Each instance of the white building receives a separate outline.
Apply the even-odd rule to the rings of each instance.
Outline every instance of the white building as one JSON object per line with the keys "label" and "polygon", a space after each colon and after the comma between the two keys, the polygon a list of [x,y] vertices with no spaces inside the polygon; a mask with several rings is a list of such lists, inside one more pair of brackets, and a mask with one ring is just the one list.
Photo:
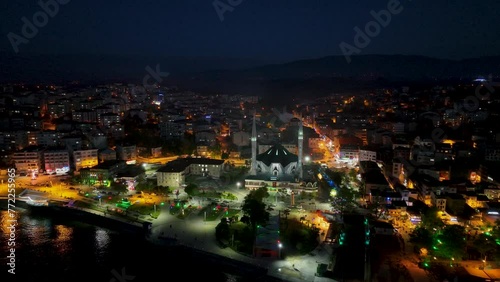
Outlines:
{"label": "white building", "polygon": [[43,153],[44,170],[48,173],[56,173],[60,174],[68,172],[70,169],[70,161],[69,152],[66,150],[50,150]]}
{"label": "white building", "polygon": [[201,158],[184,158],[171,161],[157,171],[157,184],[158,186],[178,188],[185,183],[185,176],[190,174],[195,175],[208,176],[217,179],[222,175],[224,160]]}
{"label": "white building", "polygon": [[14,162],[17,172],[29,173],[34,171],[37,172],[42,168],[42,160],[41,156],[42,156],[41,152],[36,148],[28,148],[19,152],[13,153],[12,157],[12,161]]}
{"label": "white building", "polygon": [[365,149],[360,149],[359,152],[359,161],[371,161],[376,162],[377,158],[377,154],[376,151]]}

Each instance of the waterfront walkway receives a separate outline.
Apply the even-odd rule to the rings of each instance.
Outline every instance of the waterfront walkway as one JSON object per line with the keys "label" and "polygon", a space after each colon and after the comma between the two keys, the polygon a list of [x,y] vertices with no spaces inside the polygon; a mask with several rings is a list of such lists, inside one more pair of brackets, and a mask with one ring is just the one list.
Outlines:
{"label": "waterfront walkway", "polygon": [[[202,216],[192,214],[184,219],[180,219],[175,216],[170,214],[169,206],[161,206],[161,212],[158,218],[152,221],[151,234],[147,237],[150,242],[161,245],[180,245],[211,254],[225,257],[236,262],[244,263],[264,270],[268,276],[272,277],[277,280],[296,282],[307,281],[335,281],[323,278],[315,277],[318,263],[328,264],[331,252],[330,245],[322,245],[308,255],[292,257],[286,259],[280,260],[273,258],[258,258],[240,253],[236,252],[230,248],[221,248],[217,243],[215,237],[215,228],[221,220],[209,221],[204,221]],[[141,225],[140,223],[107,213],[103,211],[91,209],[70,207],[63,208],[74,209],[137,226]],[[46,195],[48,199],[69,202],[69,200],[55,195]]]}
{"label": "waterfront walkway", "polygon": [[164,206],[158,218],[153,223],[150,237],[150,241],[157,244],[170,244],[173,240],[177,240],[177,244],[222,256],[245,263],[267,269],[268,275],[285,281],[315,281],[318,277],[315,276],[318,263],[323,263],[328,264],[331,251],[330,246],[322,244],[310,254],[302,256],[292,257],[282,260],[267,258],[258,258],[236,252],[230,248],[222,248],[218,246],[215,236],[215,228],[220,220],[203,222],[203,217],[192,214],[185,219],[180,219],[170,214],[168,206]]}

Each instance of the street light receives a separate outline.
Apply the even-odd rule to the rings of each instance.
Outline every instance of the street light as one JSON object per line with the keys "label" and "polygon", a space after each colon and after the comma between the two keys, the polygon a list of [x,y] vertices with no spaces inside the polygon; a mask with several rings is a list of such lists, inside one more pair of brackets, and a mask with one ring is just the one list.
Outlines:
{"label": "street light", "polygon": [[238,182],[236,184],[239,189],[241,185],[241,184],[242,183]]}
{"label": "street light", "polygon": [[279,258],[281,258],[281,250],[283,246],[282,243],[280,243],[278,244],[279,250]]}

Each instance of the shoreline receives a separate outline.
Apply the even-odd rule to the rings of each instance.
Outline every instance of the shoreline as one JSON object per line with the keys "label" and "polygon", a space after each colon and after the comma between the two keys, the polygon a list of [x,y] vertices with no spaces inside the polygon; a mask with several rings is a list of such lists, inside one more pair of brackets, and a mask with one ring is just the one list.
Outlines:
{"label": "shoreline", "polygon": [[[57,217],[80,222],[108,229],[112,231],[124,231],[130,235],[139,235],[148,243],[154,246],[177,249],[186,251],[194,257],[201,259],[222,269],[229,274],[246,278],[250,277],[264,281],[278,282],[279,281],[286,281],[269,274],[269,268],[257,265],[234,258],[212,252],[208,250],[201,249],[181,239],[164,236],[157,236],[140,226],[119,220],[113,217],[104,217],[101,215],[84,210],[63,207],[45,206],[38,207],[29,205],[21,201],[16,201],[16,207],[26,211],[33,215],[37,215],[49,217]],[[7,200],[1,198],[0,203],[7,203]],[[6,210],[3,205],[1,205],[0,210]]]}
{"label": "shoreline", "polygon": [[[147,231],[144,226],[136,222],[128,222],[122,219],[116,218],[116,216],[110,215],[105,216],[100,215],[98,211],[90,211],[86,209],[65,207],[61,206],[32,206],[22,201],[16,201],[16,209],[22,209],[27,211],[31,214],[51,217],[53,216],[77,221],[117,231],[123,231],[140,235],[145,235]],[[0,210],[7,210],[6,207],[7,200],[3,199],[0,199],[0,203],[2,203]]]}

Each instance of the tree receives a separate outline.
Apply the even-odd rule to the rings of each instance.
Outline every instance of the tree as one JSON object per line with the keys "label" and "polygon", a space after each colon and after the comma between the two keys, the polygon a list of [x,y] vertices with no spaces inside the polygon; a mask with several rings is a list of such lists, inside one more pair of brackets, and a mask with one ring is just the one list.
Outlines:
{"label": "tree", "polygon": [[136,186],[135,185],[136,190],[141,191],[150,191],[154,189],[155,185],[155,181],[146,179],[143,174],[138,178],[138,182]]}
{"label": "tree", "polygon": [[342,185],[336,190],[332,189],[331,197],[332,196],[333,196],[332,203],[332,207],[339,210],[342,213],[347,210],[354,208],[355,204],[355,195],[353,191],[344,185]]}
{"label": "tree", "polygon": [[288,227],[284,230],[283,235],[286,246],[291,246],[298,250],[298,251],[302,253],[311,251],[316,247],[318,243],[317,239],[319,234],[319,230],[317,228],[304,226],[301,222],[296,219],[287,220]]}
{"label": "tree", "polygon": [[427,229],[422,227],[417,227],[410,234],[409,233],[410,239],[409,241],[419,248],[423,248],[430,249],[432,245],[433,241],[432,233]]}
{"label": "tree", "polygon": [[351,180],[355,180],[357,175],[357,173],[355,169],[350,169],[349,173],[348,174],[351,179]]}
{"label": "tree", "polygon": [[333,171],[327,168],[325,172],[335,184],[336,184],[339,188],[342,183],[343,174],[339,172]]}
{"label": "tree", "polygon": [[124,184],[117,182],[111,181],[111,186],[110,184],[111,189],[117,192],[123,193],[127,192],[127,186]]}
{"label": "tree", "polygon": [[262,202],[265,198],[269,197],[269,193],[268,192],[267,187],[261,187],[256,190],[250,192],[247,196],[248,197],[257,200],[258,202]]}
{"label": "tree", "polygon": [[438,229],[443,228],[444,224],[440,218],[439,219],[438,212],[439,210],[435,207],[429,207],[424,213],[422,217],[422,225],[426,228],[430,230],[434,228]]}
{"label": "tree", "polygon": [[466,246],[467,244],[465,238],[466,235],[464,226],[454,225],[447,225],[440,234],[437,235],[433,247],[434,252],[440,257],[452,259],[457,260],[461,260],[466,253]]}
{"label": "tree", "polygon": [[193,183],[189,184],[185,187],[185,191],[188,195],[193,196],[197,190],[197,188],[198,188],[196,184],[191,184]]}
{"label": "tree", "polygon": [[249,196],[247,196],[243,203],[242,210],[246,216],[247,215],[248,215],[250,219],[250,223],[254,229],[255,230],[258,225],[262,225],[266,223],[269,219],[269,214],[266,210],[266,205],[260,201],[256,199],[252,198],[246,198]]}
{"label": "tree", "polygon": [[230,237],[230,228],[225,218],[223,218],[220,223],[216,226],[215,231],[216,239],[220,241],[225,241],[225,242],[229,241]]}
{"label": "tree", "polygon": [[475,249],[480,253],[483,258],[487,256],[489,253],[497,251],[496,250],[497,246],[495,241],[492,237],[487,235],[483,233],[478,236],[472,243]]}
{"label": "tree", "polygon": [[246,215],[243,215],[240,220],[241,222],[246,224],[249,225],[250,225],[250,217]]}

